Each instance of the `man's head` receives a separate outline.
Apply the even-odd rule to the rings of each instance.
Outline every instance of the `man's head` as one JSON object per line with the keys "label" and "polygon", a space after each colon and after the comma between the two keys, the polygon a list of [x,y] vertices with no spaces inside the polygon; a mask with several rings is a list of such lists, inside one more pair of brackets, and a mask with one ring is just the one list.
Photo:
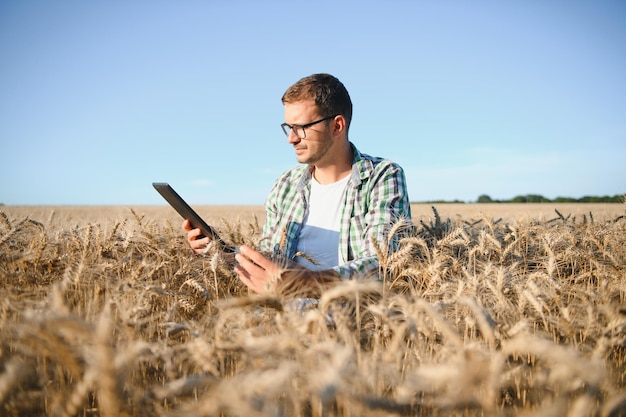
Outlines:
{"label": "man's head", "polygon": [[320,73],[308,76],[301,79],[287,89],[281,99],[283,103],[293,103],[305,100],[313,100],[317,106],[321,117],[329,117],[340,114],[345,118],[346,124],[346,131],[348,130],[352,116],[352,103],[348,92],[344,85],[335,77],[329,74]]}

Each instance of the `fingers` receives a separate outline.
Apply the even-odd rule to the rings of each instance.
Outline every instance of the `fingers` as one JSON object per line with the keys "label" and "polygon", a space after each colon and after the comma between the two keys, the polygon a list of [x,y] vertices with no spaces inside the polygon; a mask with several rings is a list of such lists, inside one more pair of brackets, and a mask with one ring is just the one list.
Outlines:
{"label": "fingers", "polygon": [[262,294],[272,290],[272,286],[271,279],[281,271],[279,265],[273,262],[258,251],[244,245],[240,247],[239,252],[235,257],[238,264],[235,267],[235,271],[238,275],[243,283],[255,292]]}
{"label": "fingers", "polygon": [[206,238],[192,240],[188,240],[188,242],[191,248],[197,253],[206,253],[208,250],[208,246],[210,242],[210,239],[205,237]]}
{"label": "fingers", "polygon": [[258,252],[246,247],[241,245],[240,252],[234,256],[240,267],[244,269],[247,277],[259,277],[263,275],[267,271],[261,265],[265,263],[266,259]]}
{"label": "fingers", "polygon": [[254,281],[241,275],[239,275],[239,277],[242,283],[252,291],[255,293],[260,294],[265,294],[266,292],[265,290],[257,285],[255,285]]}
{"label": "fingers", "polygon": [[250,275],[243,267],[238,264],[234,265],[234,269],[237,274],[242,282],[249,288],[254,290],[252,282]]}
{"label": "fingers", "polygon": [[260,270],[264,270],[273,273],[276,266],[272,261],[267,258],[261,253],[245,245],[241,245],[239,253],[239,257],[247,261],[251,261]]}
{"label": "fingers", "polygon": [[187,240],[189,241],[198,240],[198,237],[202,234],[200,229],[192,229],[187,232]]}
{"label": "fingers", "polygon": [[237,264],[234,269],[238,275],[242,283],[247,286],[251,290],[255,292],[255,293],[262,294],[266,293],[265,282],[267,281],[262,278],[257,277],[253,277],[242,265]]}
{"label": "fingers", "polygon": [[210,237],[205,237],[198,239],[202,234],[201,230],[197,228],[193,228],[188,220],[185,220],[182,225],[183,229],[187,232],[187,241],[190,247],[197,253],[204,253],[210,241]]}

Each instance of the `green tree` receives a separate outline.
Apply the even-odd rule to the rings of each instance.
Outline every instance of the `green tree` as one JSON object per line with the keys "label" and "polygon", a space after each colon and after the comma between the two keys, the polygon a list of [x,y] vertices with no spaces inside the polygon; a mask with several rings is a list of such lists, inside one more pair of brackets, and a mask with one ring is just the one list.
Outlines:
{"label": "green tree", "polygon": [[511,200],[509,200],[513,203],[537,203],[550,202],[550,200],[540,195],[533,194],[529,194],[527,195],[520,195],[515,197]]}
{"label": "green tree", "polygon": [[526,196],[527,198],[527,202],[531,203],[535,203],[550,202],[550,199],[548,199],[544,197],[541,195],[530,194]]}

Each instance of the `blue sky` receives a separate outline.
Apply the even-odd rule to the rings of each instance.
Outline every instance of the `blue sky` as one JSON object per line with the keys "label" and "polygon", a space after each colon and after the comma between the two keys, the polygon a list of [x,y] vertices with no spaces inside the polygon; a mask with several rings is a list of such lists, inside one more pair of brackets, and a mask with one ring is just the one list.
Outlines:
{"label": "blue sky", "polygon": [[535,0],[519,1],[292,1],[63,1],[0,1],[0,203],[15,205],[133,205],[165,203],[150,185],[154,181],[168,181],[192,204],[262,204],[277,175],[298,163],[279,126],[283,121],[282,92],[300,77],[319,72],[331,72],[344,82],[354,102],[354,116],[349,137],[362,152],[390,158],[405,168],[411,201],[452,200],[474,201],[483,193],[500,200],[531,193],[548,197],[626,194],[626,4],[622,1]]}

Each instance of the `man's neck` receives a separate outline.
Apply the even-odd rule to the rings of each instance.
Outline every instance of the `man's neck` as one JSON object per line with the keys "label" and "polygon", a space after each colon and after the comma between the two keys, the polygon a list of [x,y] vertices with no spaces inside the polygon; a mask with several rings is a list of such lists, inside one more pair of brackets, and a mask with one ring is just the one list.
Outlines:
{"label": "man's neck", "polygon": [[315,164],[312,168],[312,174],[316,181],[321,184],[332,184],[344,178],[349,175],[352,169],[353,153],[350,143],[346,140],[341,147],[338,147],[336,157],[330,163],[324,164]]}

